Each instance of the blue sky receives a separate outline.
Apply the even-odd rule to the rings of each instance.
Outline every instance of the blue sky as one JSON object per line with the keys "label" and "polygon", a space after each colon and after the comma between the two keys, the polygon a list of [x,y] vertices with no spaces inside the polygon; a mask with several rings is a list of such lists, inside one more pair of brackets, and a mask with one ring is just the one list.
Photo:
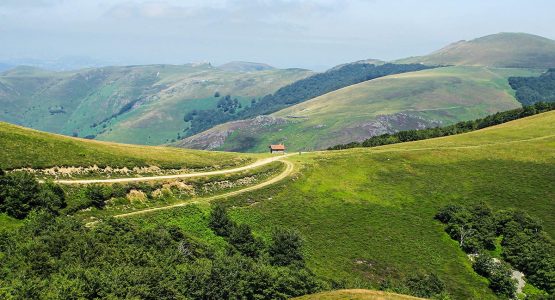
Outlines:
{"label": "blue sky", "polygon": [[501,32],[527,32],[555,39],[555,1],[549,0],[346,0],[176,0],[154,1],[112,0],[0,0],[0,61],[16,58],[54,59],[66,56],[82,56],[119,64],[210,62],[217,64],[238,60],[265,62],[280,67],[300,67],[320,69],[346,62],[369,58],[377,58],[387,60],[428,53],[455,41]]}

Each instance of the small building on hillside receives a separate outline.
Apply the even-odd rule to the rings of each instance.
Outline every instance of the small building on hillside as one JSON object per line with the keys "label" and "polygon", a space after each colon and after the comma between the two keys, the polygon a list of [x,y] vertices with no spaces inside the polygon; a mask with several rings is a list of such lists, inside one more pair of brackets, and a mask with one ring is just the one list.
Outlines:
{"label": "small building on hillside", "polygon": [[269,145],[270,153],[285,153],[285,151],[286,149],[284,144],[277,144],[275,145]]}

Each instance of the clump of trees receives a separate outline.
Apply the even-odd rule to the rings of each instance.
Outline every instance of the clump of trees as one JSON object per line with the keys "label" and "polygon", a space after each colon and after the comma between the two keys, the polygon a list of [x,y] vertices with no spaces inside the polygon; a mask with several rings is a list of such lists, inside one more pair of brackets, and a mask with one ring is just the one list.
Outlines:
{"label": "clump of trees", "polygon": [[518,119],[545,112],[550,111],[555,109],[555,102],[550,103],[542,102],[537,102],[535,104],[516,109],[498,113],[482,118],[470,121],[464,121],[452,125],[418,130],[411,130],[401,131],[391,134],[385,134],[369,138],[362,142],[353,142],[329,147],[328,150],[337,150],[362,147],[373,147],[391,144],[428,139],[447,136],[469,132],[497,125]]}
{"label": "clump of trees", "polygon": [[51,182],[40,184],[33,175],[25,172],[14,172],[6,173],[0,169],[0,213],[5,213],[10,216],[19,219],[24,219],[32,210],[42,209],[54,214],[56,214],[66,206],[65,193],[61,187]]}
{"label": "clump of trees", "polygon": [[223,97],[218,95],[219,99],[214,109],[200,110],[193,110],[184,115],[184,121],[191,123],[188,133],[190,135],[208,129],[217,124],[220,124],[231,120],[236,119],[237,114],[243,107],[237,98],[232,98],[230,94]]}
{"label": "clump of trees", "polygon": [[490,283],[490,288],[497,294],[509,298],[515,298],[517,289],[516,286],[516,280],[512,278],[512,268],[508,263],[494,258],[487,252],[481,252],[476,258],[473,264],[473,269],[479,274],[489,279]]}
{"label": "clump of trees", "polygon": [[304,267],[304,258],[302,252],[302,239],[297,231],[280,228],[275,229],[272,234],[271,242],[267,248],[262,240],[254,237],[251,228],[246,224],[237,224],[230,219],[224,206],[218,203],[213,209],[210,216],[209,226],[216,234],[225,238],[235,250],[244,255],[254,258],[261,256],[263,254],[267,256],[266,258],[271,265],[284,267],[289,266]]}
{"label": "clump of trees", "polygon": [[524,273],[528,281],[535,286],[551,294],[555,294],[555,244],[543,230],[540,221],[531,217],[523,211],[515,210],[506,210],[494,211],[483,203],[468,207],[449,205],[443,208],[436,214],[436,218],[447,225],[445,230],[453,239],[458,241],[461,248],[468,253],[478,254],[474,267],[476,271],[490,280],[490,286],[495,292],[508,297],[512,297],[514,293],[514,281],[511,280],[510,267],[502,262],[496,262],[484,251],[496,249],[495,240],[501,238],[502,256],[503,260],[509,263],[514,267]]}
{"label": "clump of trees", "polygon": [[509,77],[509,85],[516,91],[516,99],[524,105],[531,105],[538,102],[555,102],[555,69],[550,69],[546,72],[538,77]]}

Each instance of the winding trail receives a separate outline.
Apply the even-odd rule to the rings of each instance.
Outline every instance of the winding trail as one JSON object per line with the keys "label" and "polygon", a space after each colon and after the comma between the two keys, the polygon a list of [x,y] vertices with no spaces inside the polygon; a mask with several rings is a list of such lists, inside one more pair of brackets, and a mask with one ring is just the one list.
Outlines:
{"label": "winding trail", "polygon": [[[278,182],[284,179],[290,175],[294,171],[294,166],[291,162],[284,160],[279,160],[286,164],[286,169],[281,173],[277,176],[273,177],[269,180],[265,181],[253,186],[247,187],[246,188],[222,194],[204,198],[199,198],[191,201],[187,201],[173,204],[166,206],[149,208],[132,212],[113,215],[113,217],[117,218],[121,218],[138,215],[144,214],[152,212],[171,209],[176,207],[180,207],[203,202],[207,202],[218,199],[225,198],[237,195],[262,188]],[[271,161],[275,161],[280,159],[275,159]],[[285,157],[284,155],[279,158]]]}
{"label": "winding trail", "polygon": [[76,180],[54,180],[54,182],[61,184],[83,184],[106,183],[117,183],[134,182],[147,181],[182,178],[190,178],[208,176],[227,174],[239,172],[256,168],[282,159],[296,154],[296,153],[289,154],[261,159],[256,161],[252,164],[236,168],[205,172],[189,173],[183,174],[139,177],[116,178],[112,179],[98,179]]}

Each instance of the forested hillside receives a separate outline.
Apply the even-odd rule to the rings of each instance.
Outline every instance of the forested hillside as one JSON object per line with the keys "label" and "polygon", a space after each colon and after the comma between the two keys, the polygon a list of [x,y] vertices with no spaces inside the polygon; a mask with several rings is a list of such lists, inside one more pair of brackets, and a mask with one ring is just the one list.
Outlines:
{"label": "forested hillside", "polygon": [[252,99],[249,106],[235,114],[231,114],[218,108],[196,111],[192,118],[186,116],[185,119],[191,122],[191,128],[187,133],[187,135],[195,134],[219,124],[234,120],[243,119],[272,113],[281,109],[313,98],[344,87],[365,81],[389,75],[422,70],[432,68],[419,64],[410,64],[406,65],[386,64],[378,65],[362,63],[352,63],[336,68],[331,69],[327,72],[316,74],[281,88],[274,93],[257,99]]}
{"label": "forested hillside", "polygon": [[539,70],[455,66],[438,68],[392,75],[387,76],[349,86],[291,106],[276,112],[264,118],[254,118],[246,121],[226,123],[178,142],[177,146],[237,151],[265,151],[268,144],[283,142],[291,150],[325,149],[340,143],[361,142],[373,136],[392,134],[398,131],[438,127],[483,117],[498,112],[517,108],[522,106],[515,98],[507,78],[515,76],[536,76],[542,73]]}
{"label": "forested hillside", "polygon": [[549,69],[548,71],[538,77],[512,77],[508,79],[511,86],[516,92],[516,99],[524,105],[530,105],[539,102],[555,102],[555,69]]}

